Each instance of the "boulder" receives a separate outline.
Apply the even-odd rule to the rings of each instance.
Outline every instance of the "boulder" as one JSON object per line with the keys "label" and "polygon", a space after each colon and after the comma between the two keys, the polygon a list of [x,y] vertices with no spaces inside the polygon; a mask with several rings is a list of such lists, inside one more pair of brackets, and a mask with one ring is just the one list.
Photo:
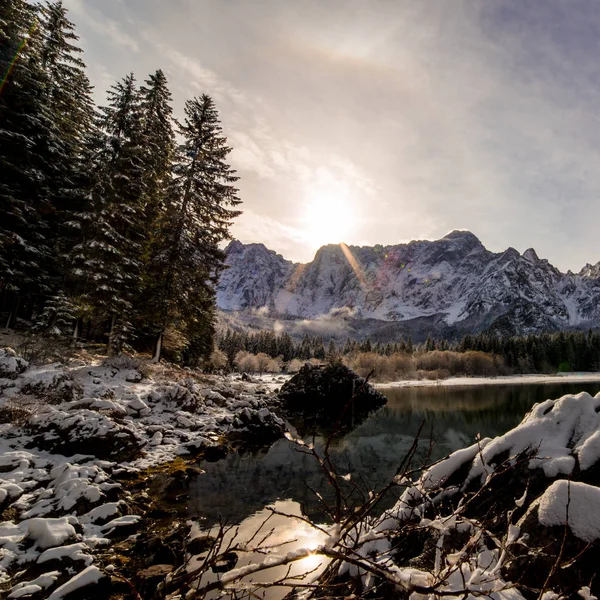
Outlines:
{"label": "boulder", "polygon": [[16,352],[11,348],[2,348],[0,351],[0,378],[14,379],[28,368],[29,364],[26,360],[16,355]]}
{"label": "boulder", "polygon": [[271,412],[269,409],[263,407],[257,410],[249,407],[245,407],[236,414],[233,423],[233,430],[230,435],[231,439],[235,442],[239,441],[246,446],[259,446],[271,443],[283,437],[286,429],[284,421]]}
{"label": "boulder", "polygon": [[355,416],[367,413],[387,403],[387,398],[349,368],[341,364],[332,364],[324,366],[315,366],[310,363],[306,363],[297,374],[282,386],[278,396],[285,411],[318,417],[339,417],[347,407],[352,407],[352,411]]}

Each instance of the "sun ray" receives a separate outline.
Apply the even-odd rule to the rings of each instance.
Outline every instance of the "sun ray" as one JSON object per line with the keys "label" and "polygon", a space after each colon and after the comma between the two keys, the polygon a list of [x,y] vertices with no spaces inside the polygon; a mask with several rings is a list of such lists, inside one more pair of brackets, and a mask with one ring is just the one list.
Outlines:
{"label": "sun ray", "polygon": [[339,245],[348,263],[352,269],[359,282],[360,285],[363,290],[367,287],[367,281],[364,273],[362,269],[356,260],[348,246],[344,243],[340,243]]}

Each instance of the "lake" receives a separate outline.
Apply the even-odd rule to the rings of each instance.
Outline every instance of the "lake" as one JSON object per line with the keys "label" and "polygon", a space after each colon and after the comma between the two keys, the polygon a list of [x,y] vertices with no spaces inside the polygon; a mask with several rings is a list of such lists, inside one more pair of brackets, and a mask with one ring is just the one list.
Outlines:
{"label": "lake", "polygon": [[[378,388],[388,399],[387,405],[370,414],[365,420],[332,441],[329,454],[338,474],[350,474],[357,489],[347,490],[349,503],[361,503],[361,496],[386,484],[394,475],[399,464],[410,448],[421,426],[421,435],[414,463],[418,466],[438,459],[458,449],[474,443],[476,436],[495,437],[515,427],[535,403],[585,391],[593,395],[600,393],[600,383],[559,383],[553,384],[491,385],[456,387],[435,386],[427,387]],[[233,454],[218,462],[201,464],[205,474],[198,476],[192,483],[189,504],[190,517],[197,520],[196,532],[208,532],[220,519],[231,524],[241,524],[241,531],[250,530],[268,514],[269,507],[281,508],[283,512],[303,514],[316,523],[330,523],[326,510],[314,493],[319,493],[327,504],[333,500],[332,490],[314,457],[301,451],[293,442],[283,438],[267,449],[255,453]],[[300,546],[306,535],[305,526],[299,521],[279,519],[277,530],[278,540],[299,538]],[[304,422],[294,423],[306,442],[313,442],[318,453],[322,453],[326,434],[321,430],[310,431]],[[393,505],[397,498],[392,493],[379,507],[380,511]],[[282,597],[283,593],[271,590],[264,597],[271,600]],[[259,559],[255,556],[240,557],[239,566]],[[286,552],[298,546],[285,546]]]}

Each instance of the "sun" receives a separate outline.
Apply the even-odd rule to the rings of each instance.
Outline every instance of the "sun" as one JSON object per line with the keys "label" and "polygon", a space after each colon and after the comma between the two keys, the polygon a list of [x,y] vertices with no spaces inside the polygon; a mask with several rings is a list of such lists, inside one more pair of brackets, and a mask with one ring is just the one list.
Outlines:
{"label": "sun", "polygon": [[349,234],[355,226],[355,217],[352,205],[344,195],[316,194],[308,200],[305,208],[304,227],[307,242],[312,248],[317,248],[327,244],[338,243],[346,241]]}

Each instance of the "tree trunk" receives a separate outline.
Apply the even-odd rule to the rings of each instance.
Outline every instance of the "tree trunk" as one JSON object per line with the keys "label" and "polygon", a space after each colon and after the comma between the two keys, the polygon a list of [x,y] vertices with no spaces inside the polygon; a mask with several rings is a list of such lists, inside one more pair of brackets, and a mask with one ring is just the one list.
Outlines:
{"label": "tree trunk", "polygon": [[151,362],[156,363],[160,362],[160,361],[162,346],[163,333],[162,330],[159,334],[156,344],[155,348],[155,352]]}
{"label": "tree trunk", "polygon": [[76,317],[73,332],[72,338],[76,341],[79,336],[80,319]]}
{"label": "tree trunk", "polygon": [[108,335],[108,339],[107,350],[108,355],[111,355],[112,351],[113,334],[116,321],[116,314],[113,313],[111,317],[110,327]]}
{"label": "tree trunk", "polygon": [[19,306],[20,301],[20,297],[16,296],[13,302],[12,310],[11,308],[6,324],[6,328],[8,329],[16,322]]}

